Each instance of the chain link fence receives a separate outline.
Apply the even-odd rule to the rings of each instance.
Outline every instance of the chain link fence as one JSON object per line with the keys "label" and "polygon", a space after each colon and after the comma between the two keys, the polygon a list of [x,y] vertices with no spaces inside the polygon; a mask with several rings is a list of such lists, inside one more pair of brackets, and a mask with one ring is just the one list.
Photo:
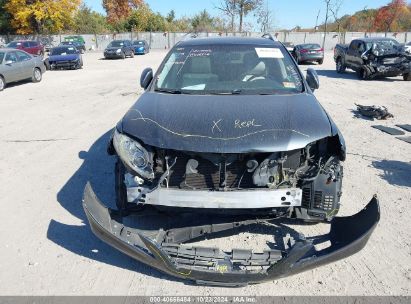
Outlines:
{"label": "chain link fence", "polygon": [[[333,32],[329,32],[325,34],[321,32],[276,32],[271,34],[282,42],[289,42],[294,44],[311,43],[317,43],[322,45],[325,36],[325,50],[332,50],[337,43],[348,43],[353,39],[365,37],[390,37],[395,39],[401,43],[406,43],[411,41],[411,32],[391,33],[346,32],[342,33]],[[168,49],[174,46],[176,43],[193,35],[192,33],[162,32],[132,32],[128,33],[122,33],[101,35],[87,34],[80,35],[85,39],[87,50],[93,50],[100,51],[104,50],[111,41],[115,39],[136,40],[146,40],[149,44],[151,49]],[[26,36],[9,35],[7,36],[0,36],[0,45],[5,45],[9,42],[15,40],[38,40],[50,42],[51,45],[56,46],[61,42],[69,35],[59,35],[37,36],[30,35]],[[227,32],[222,33],[212,32],[206,33],[197,33],[196,36],[201,37],[235,36],[240,37],[261,37],[262,33],[253,33],[249,32],[245,33]]]}

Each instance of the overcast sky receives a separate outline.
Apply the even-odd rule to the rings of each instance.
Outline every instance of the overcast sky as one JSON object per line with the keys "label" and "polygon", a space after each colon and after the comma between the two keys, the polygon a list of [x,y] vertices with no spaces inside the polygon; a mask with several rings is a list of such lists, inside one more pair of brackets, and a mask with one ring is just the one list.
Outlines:
{"label": "overcast sky", "polygon": [[[319,23],[324,22],[325,12],[324,0],[296,0],[292,1],[288,0],[268,0],[268,6],[274,12],[275,20],[275,25],[280,28],[292,28],[299,24],[302,27],[314,27],[319,9],[320,13]],[[153,11],[158,12],[164,15],[174,8],[177,17],[186,16],[192,16],[201,10],[205,9],[211,14],[215,16],[221,16],[220,11],[214,7],[221,0],[146,0]],[[391,2],[388,0],[345,0],[341,9],[341,15],[347,14],[351,14],[366,7],[369,8],[376,8]],[[95,10],[99,12],[104,13],[100,0],[84,0],[86,4],[90,6]],[[247,22],[254,24],[253,15],[247,16]]]}

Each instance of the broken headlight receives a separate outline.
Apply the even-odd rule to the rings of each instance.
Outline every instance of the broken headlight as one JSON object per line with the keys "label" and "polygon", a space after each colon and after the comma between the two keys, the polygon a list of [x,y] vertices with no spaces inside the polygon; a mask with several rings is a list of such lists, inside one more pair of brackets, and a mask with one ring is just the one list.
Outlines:
{"label": "broken headlight", "polygon": [[154,178],[154,174],[150,160],[150,156],[147,150],[143,148],[141,144],[127,136],[118,132],[119,131],[115,130],[113,138],[113,145],[117,153],[120,158],[128,167],[134,171],[143,178],[150,179]]}

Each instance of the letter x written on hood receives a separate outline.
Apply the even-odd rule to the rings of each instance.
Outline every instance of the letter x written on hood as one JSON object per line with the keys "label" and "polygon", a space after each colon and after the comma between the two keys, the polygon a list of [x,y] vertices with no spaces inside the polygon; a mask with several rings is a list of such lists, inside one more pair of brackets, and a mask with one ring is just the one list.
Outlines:
{"label": "letter x written on hood", "polygon": [[314,96],[310,94],[280,95],[231,95],[227,96],[207,95],[177,95],[149,92],[145,92],[126,114],[119,126],[123,132],[149,145],[161,148],[186,151],[210,153],[233,153],[272,152],[292,150],[302,148],[308,144],[331,135],[331,125],[327,115]]}

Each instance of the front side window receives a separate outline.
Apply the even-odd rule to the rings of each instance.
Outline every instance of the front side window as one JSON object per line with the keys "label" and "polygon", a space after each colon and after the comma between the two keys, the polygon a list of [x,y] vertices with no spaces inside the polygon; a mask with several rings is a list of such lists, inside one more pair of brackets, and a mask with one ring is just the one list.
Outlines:
{"label": "front side window", "polygon": [[22,62],[23,61],[27,61],[31,59],[31,57],[27,54],[23,52],[17,51],[19,52],[16,52],[18,60],[18,61]]}
{"label": "front side window", "polygon": [[7,54],[5,58],[6,62],[10,62],[14,63],[17,62],[17,57],[15,52],[11,52],[7,53]]}
{"label": "front side window", "polygon": [[22,44],[21,42],[17,42],[13,41],[15,42],[10,42],[7,46],[7,47],[12,48],[16,48],[21,46]]}
{"label": "front side window", "polygon": [[0,64],[2,64],[5,54],[4,52],[0,52]]}
{"label": "front side window", "polygon": [[209,46],[191,46],[174,48],[165,60],[160,69],[154,89],[158,91],[187,94],[283,94],[298,93],[304,91],[303,82],[296,66],[287,52],[278,47],[270,46],[232,45],[211,45]]}

